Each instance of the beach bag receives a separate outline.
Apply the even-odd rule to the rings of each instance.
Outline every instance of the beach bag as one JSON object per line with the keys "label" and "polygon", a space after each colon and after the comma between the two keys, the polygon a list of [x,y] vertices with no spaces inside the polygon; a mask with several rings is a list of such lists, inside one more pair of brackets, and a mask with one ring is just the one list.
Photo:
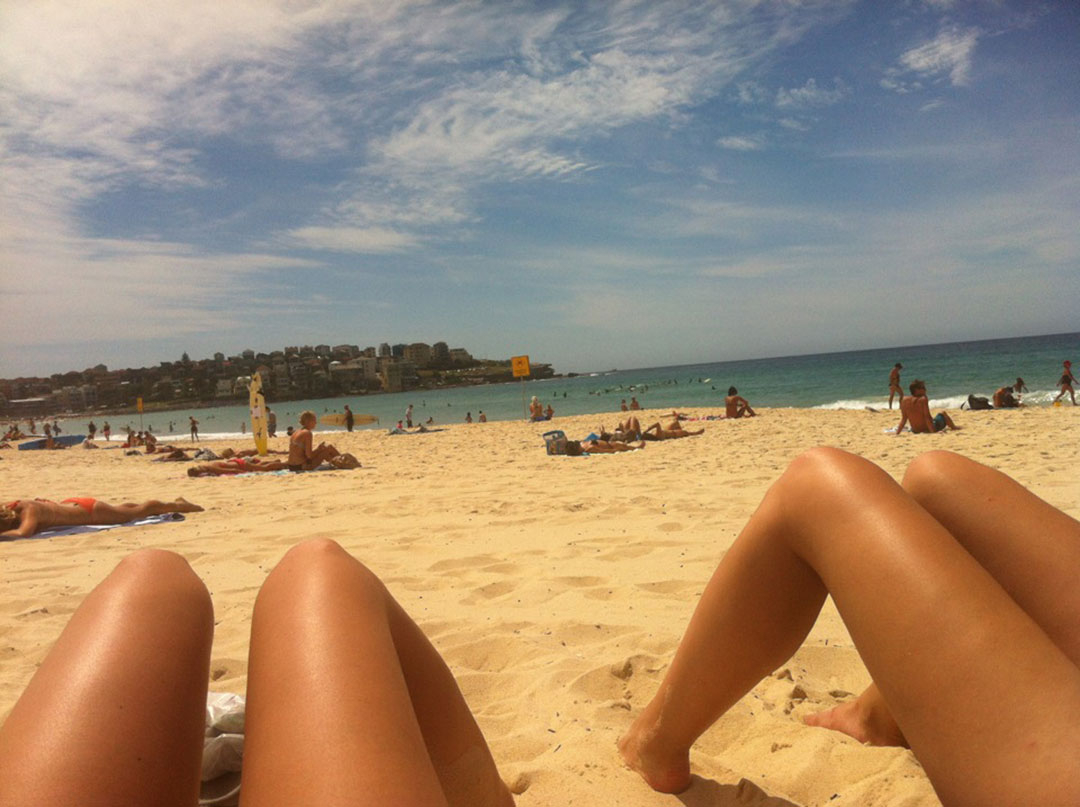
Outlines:
{"label": "beach bag", "polygon": [[563,430],[555,430],[544,433],[543,438],[545,442],[547,455],[565,455],[567,452],[567,446],[568,440]]}
{"label": "beach bag", "polygon": [[968,396],[968,408],[973,411],[982,410],[991,410],[993,407],[988,398],[976,396],[972,394]]}

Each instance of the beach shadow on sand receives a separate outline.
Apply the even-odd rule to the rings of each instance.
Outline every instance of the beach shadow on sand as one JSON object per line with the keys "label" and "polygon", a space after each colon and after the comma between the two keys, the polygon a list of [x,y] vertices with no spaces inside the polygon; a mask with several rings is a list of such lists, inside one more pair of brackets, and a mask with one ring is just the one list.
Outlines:
{"label": "beach shadow on sand", "polygon": [[794,803],[779,797],[771,796],[749,780],[743,779],[737,784],[721,784],[713,780],[703,778],[693,774],[691,788],[677,795],[677,799],[687,807],[800,807]]}

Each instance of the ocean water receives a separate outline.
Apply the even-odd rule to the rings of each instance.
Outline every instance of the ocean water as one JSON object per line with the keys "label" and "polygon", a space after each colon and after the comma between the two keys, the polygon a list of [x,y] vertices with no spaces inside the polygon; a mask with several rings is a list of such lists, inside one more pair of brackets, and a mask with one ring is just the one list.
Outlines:
{"label": "ocean water", "polygon": [[[756,407],[851,409],[888,406],[888,373],[897,360],[904,365],[901,377],[904,390],[915,377],[925,380],[933,408],[959,408],[970,393],[989,397],[999,387],[1023,376],[1029,391],[1022,396],[1026,405],[1048,405],[1058,392],[1057,384],[1065,358],[1076,361],[1080,369],[1080,332],[1054,335],[928,345],[590,373],[575,377],[525,382],[524,395],[553,406],[556,416],[619,411],[621,400],[636,396],[643,408],[711,409],[721,413],[728,386],[733,386]],[[277,415],[280,434],[307,408],[319,413],[340,412],[347,402],[354,412],[378,416],[381,422],[368,428],[388,428],[404,417],[406,406],[414,404],[414,425],[433,417],[436,424],[461,423],[469,411],[475,420],[482,409],[490,420],[523,419],[523,390],[520,382],[476,387],[271,403]],[[187,436],[189,414],[200,422],[200,433],[206,437],[239,435],[248,422],[247,404],[192,410],[144,413],[142,422],[159,435],[168,435],[170,421],[177,435]],[[116,435],[127,424],[139,430],[139,415],[108,418]],[[65,433],[85,433],[86,419],[60,420]],[[341,430],[337,427],[319,426],[322,431]],[[96,417],[99,429],[106,418]]]}

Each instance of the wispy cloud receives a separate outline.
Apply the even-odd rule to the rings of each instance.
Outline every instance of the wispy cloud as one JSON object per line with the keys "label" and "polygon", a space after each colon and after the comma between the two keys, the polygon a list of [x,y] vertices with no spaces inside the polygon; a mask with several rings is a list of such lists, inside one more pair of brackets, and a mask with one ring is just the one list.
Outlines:
{"label": "wispy cloud", "polygon": [[761,150],[764,146],[763,138],[759,136],[727,136],[718,139],[717,144],[723,148],[738,151],[754,151]]}
{"label": "wispy cloud", "polygon": [[922,88],[925,82],[937,83],[946,79],[953,86],[965,86],[969,83],[973,56],[980,33],[977,29],[945,28],[932,40],[903,52],[899,59],[899,67],[888,68],[880,84],[885,88],[901,93],[911,92]]}
{"label": "wispy cloud", "polygon": [[831,88],[818,85],[816,79],[810,77],[802,86],[791,88],[782,88],[777,91],[775,102],[777,107],[781,109],[803,109],[829,106],[840,102],[850,91],[843,81],[834,78]]}

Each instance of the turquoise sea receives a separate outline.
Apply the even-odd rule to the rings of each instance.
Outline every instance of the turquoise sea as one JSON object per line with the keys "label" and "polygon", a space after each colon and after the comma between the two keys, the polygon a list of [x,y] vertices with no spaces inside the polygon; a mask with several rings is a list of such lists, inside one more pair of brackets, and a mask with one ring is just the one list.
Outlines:
{"label": "turquoise sea", "polygon": [[[904,365],[901,378],[904,388],[915,378],[926,380],[932,407],[958,408],[970,393],[988,397],[999,387],[1023,377],[1029,390],[1022,398],[1027,405],[1048,405],[1057,394],[1063,359],[1071,359],[1080,367],[1080,332],[1052,335],[926,345],[664,367],[601,371],[575,377],[526,382],[525,396],[535,395],[555,409],[556,416],[619,411],[620,401],[635,395],[644,409],[693,408],[721,411],[728,386],[733,386],[756,407],[855,409],[888,405],[888,373],[897,360]],[[490,420],[523,419],[522,389],[520,383],[273,403],[281,433],[306,408],[318,413],[339,412],[347,402],[355,412],[378,416],[381,423],[367,428],[388,428],[403,418],[407,405],[414,404],[414,425],[433,417],[436,424],[460,423],[470,411],[474,420],[482,409]],[[142,417],[157,435],[168,434],[171,421],[177,434],[187,435],[188,414],[195,416],[205,437],[237,435],[248,417],[247,404],[153,413]],[[128,424],[139,429],[139,415],[110,418],[114,434]],[[85,433],[86,419],[61,421],[65,433]],[[99,429],[105,418],[96,418]]]}

